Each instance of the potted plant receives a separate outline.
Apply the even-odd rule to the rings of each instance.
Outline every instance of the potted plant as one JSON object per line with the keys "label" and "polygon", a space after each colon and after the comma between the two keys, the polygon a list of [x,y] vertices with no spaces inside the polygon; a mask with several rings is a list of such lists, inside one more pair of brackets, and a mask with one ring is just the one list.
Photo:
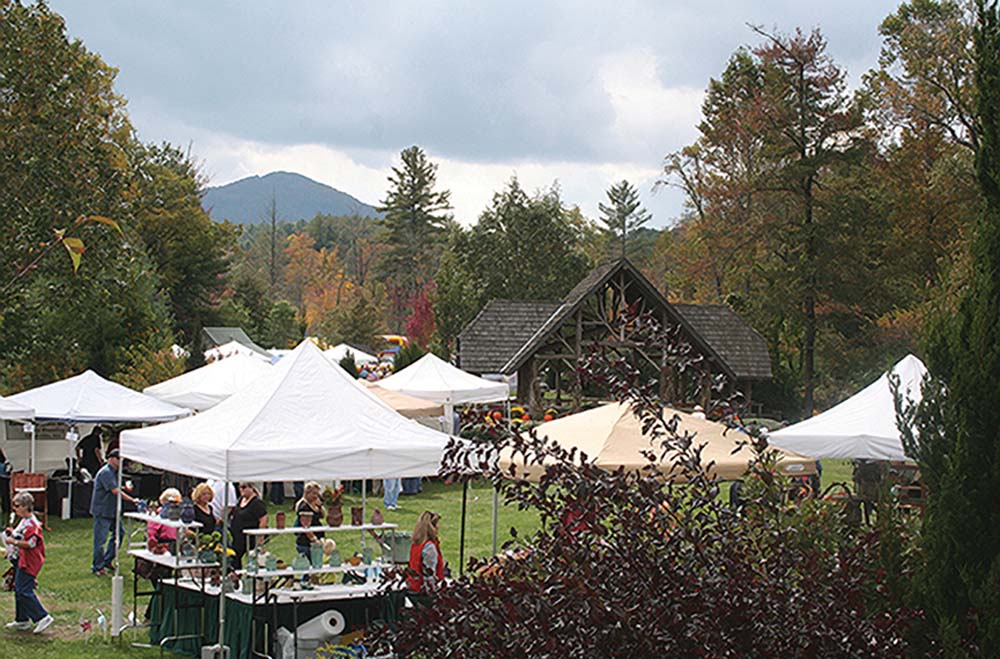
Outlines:
{"label": "potted plant", "polygon": [[[201,534],[198,536],[200,549],[198,555],[199,562],[210,563],[214,562],[221,563],[222,553],[222,537],[220,532],[217,531],[210,534]],[[231,548],[227,546],[227,557],[235,557],[235,551]]]}
{"label": "potted plant", "polygon": [[340,526],[343,522],[342,500],[344,491],[343,484],[340,487],[334,488],[330,486],[326,487],[321,496],[326,509],[326,517],[327,525],[333,527]]}

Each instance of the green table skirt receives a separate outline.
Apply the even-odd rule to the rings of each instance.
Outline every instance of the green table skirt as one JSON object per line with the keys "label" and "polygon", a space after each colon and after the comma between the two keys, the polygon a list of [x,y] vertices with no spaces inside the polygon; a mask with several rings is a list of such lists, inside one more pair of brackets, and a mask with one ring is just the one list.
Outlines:
{"label": "green table skirt", "polygon": [[[164,637],[197,635],[201,637],[167,641],[164,647],[172,651],[198,657],[203,645],[216,644],[218,637],[218,597],[176,586],[169,583],[161,583],[158,587],[160,594],[152,598],[150,610],[150,642],[157,645]],[[259,604],[255,607],[232,599],[226,599],[225,643],[230,649],[232,659],[251,659],[251,644],[256,626],[256,645],[261,649],[265,633],[264,626],[272,626],[272,616],[277,616],[277,625],[293,631],[293,610],[291,604],[280,604],[275,611],[272,605]],[[363,598],[302,603],[298,606],[297,619],[299,625],[327,610],[336,609],[342,613],[346,622],[345,633],[366,628],[372,624],[380,624],[394,617],[391,613],[386,597]],[[273,640],[276,628],[272,628],[269,634]],[[178,627],[174,631],[174,618]]]}
{"label": "green table skirt", "polygon": [[[178,587],[172,584],[160,583],[158,589],[160,594],[152,597],[150,609],[150,643],[159,644],[163,638],[173,636],[201,635],[197,638],[186,638],[168,641],[163,647],[172,651],[193,656],[200,656],[200,647],[217,642],[219,624],[218,597]],[[251,606],[229,599],[226,604],[225,643],[230,647],[232,659],[249,659],[253,619]]]}

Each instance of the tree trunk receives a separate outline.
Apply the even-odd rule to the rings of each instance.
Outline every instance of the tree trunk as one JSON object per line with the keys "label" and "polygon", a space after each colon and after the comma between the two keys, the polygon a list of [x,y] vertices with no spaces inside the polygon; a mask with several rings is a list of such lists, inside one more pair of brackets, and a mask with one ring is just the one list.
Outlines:
{"label": "tree trunk", "polygon": [[805,268],[806,274],[804,303],[803,380],[803,417],[808,418],[814,414],[815,358],[815,346],[817,329],[816,316],[817,281],[816,274],[816,246],[814,232],[813,213],[812,176],[805,178],[803,190],[805,237]]}

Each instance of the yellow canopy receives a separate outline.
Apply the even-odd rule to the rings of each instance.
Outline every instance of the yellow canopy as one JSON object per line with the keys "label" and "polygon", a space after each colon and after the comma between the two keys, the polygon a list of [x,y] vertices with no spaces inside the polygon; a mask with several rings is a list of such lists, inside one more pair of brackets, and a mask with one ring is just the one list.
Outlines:
{"label": "yellow canopy", "polygon": [[444,413],[442,405],[381,387],[375,382],[369,382],[365,380],[359,380],[359,382],[386,404],[405,417],[413,419],[427,417],[441,417]]}
{"label": "yellow canopy", "polygon": [[[650,464],[641,452],[651,450],[658,455],[661,449],[651,443],[650,438],[643,434],[641,421],[626,404],[612,403],[545,423],[537,427],[538,434],[568,449],[574,447],[583,452],[601,468],[614,470],[622,466],[627,470],[638,470]],[[746,446],[733,453],[739,439],[747,437],[736,430],[728,430],[724,425],[667,408],[665,412],[665,419],[676,413],[680,418],[678,433],[685,431],[695,434],[694,445],[705,445],[701,455],[703,464],[714,463],[709,472],[716,478],[722,480],[736,480],[743,477],[753,456],[752,448]],[[813,459],[772,447],[768,450],[778,453],[778,470],[787,475],[796,476],[815,474],[815,463]],[[544,465],[534,464],[524,465],[520,455],[514,462],[510,449],[501,452],[500,463],[505,473],[512,463],[516,464],[516,475],[536,481],[544,471]],[[672,454],[668,453],[662,467],[665,473],[672,468]],[[683,475],[665,476],[679,483]]]}

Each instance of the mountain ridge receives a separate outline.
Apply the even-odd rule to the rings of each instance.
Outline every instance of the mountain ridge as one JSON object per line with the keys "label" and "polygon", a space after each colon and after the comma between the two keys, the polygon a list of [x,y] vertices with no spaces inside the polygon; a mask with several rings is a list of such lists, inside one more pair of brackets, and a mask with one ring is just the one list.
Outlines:
{"label": "mountain ridge", "polygon": [[294,172],[277,171],[262,175],[254,175],[226,184],[206,188],[202,198],[202,206],[215,221],[227,220],[241,224],[257,224],[269,221],[271,201],[275,200],[278,221],[293,221],[312,218],[319,214],[343,216],[356,215],[372,218],[382,217],[380,213],[372,206],[347,193]]}

